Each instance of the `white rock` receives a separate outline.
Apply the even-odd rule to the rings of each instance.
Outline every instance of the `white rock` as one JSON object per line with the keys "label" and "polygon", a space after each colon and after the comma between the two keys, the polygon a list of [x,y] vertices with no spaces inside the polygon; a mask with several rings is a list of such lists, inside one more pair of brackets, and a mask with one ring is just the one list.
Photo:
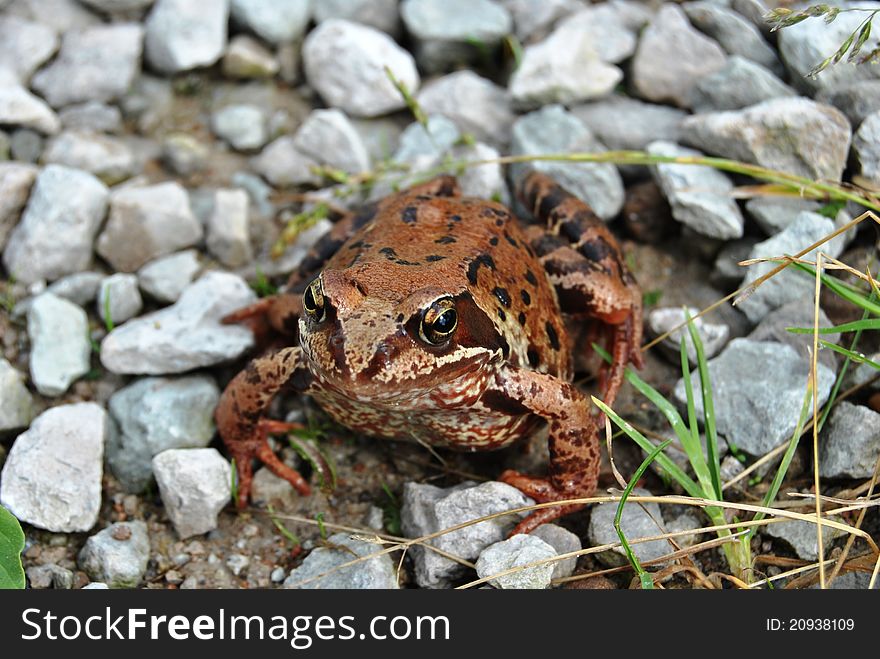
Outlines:
{"label": "white rock", "polygon": [[37,168],[30,164],[14,162],[0,162],[0,251],[5,247],[7,238],[15,225],[18,223],[20,214],[26,203],[31,189],[37,174]]}
{"label": "white rock", "polygon": [[291,135],[286,135],[278,138],[266,146],[259,155],[253,158],[251,162],[253,169],[273,185],[277,187],[284,187],[304,184],[317,185],[321,180],[311,169],[320,166],[318,162],[302,153],[295,147],[295,138]]}
{"label": "white rock", "polygon": [[79,566],[94,580],[105,583],[111,588],[135,588],[142,580],[147,567],[150,551],[150,545],[146,522],[141,521],[115,523],[88,538],[78,557]]}
{"label": "white rock", "polygon": [[31,21],[43,24],[59,33],[69,30],[79,30],[100,24],[101,19],[75,0],[16,0],[7,8],[9,13]]}
{"label": "white rock", "polygon": [[96,251],[117,270],[127,272],[135,271],[150,260],[196,244],[203,236],[202,226],[191,210],[187,193],[181,185],[174,181],[150,186],[124,188],[113,192],[110,201],[110,212],[108,220],[96,243]]}
{"label": "white rock", "polygon": [[30,423],[34,415],[33,397],[26,387],[24,375],[16,369],[5,359],[0,358],[0,434],[12,430],[27,427]]}
{"label": "white rock", "polygon": [[396,78],[414,95],[418,90],[420,79],[412,56],[395,43],[388,35],[372,28],[340,19],[332,19],[322,23],[308,34],[303,47],[303,61],[307,80],[328,105],[342,109],[351,116],[370,117],[382,115],[405,107],[405,100],[385,72],[386,65]]}
{"label": "white rock", "polygon": [[50,165],[43,168],[37,176],[29,201],[21,220],[12,232],[3,255],[3,261],[8,272],[19,281],[29,284],[41,280],[54,280],[64,275],[87,269],[92,259],[92,244],[106,212],[108,192],[107,187],[91,174],[59,165]]}
{"label": "white rock", "polygon": [[226,46],[229,0],[201,0],[196,3],[185,0],[157,0],[146,21],[145,56],[150,65],[161,72],[171,74],[211,65],[220,59]]}
{"label": "white rock", "polygon": [[853,151],[859,163],[861,175],[869,181],[872,188],[880,188],[880,109],[878,111],[870,115],[862,122],[853,139]]}
{"label": "white rock", "polygon": [[225,189],[214,192],[214,207],[207,224],[207,248],[221,263],[232,268],[244,265],[254,257],[250,242],[249,231],[248,197],[247,192],[241,189]]}
{"label": "white rock", "polygon": [[205,533],[216,528],[218,514],[231,498],[231,469],[229,463],[214,448],[192,449],[169,449],[155,456],[152,461],[153,469],[166,511],[181,539]]}
{"label": "white rock", "polygon": [[17,83],[12,81],[4,70],[0,68],[0,125],[7,125],[33,129],[48,135],[57,133],[61,127],[61,122],[53,110],[42,100]]}
{"label": "white rock", "polygon": [[0,69],[5,68],[14,72],[22,83],[26,84],[34,71],[51,57],[58,47],[59,41],[55,31],[40,23],[10,15],[0,17]]}
{"label": "white rock", "polygon": [[101,485],[104,442],[111,431],[111,423],[105,411],[97,404],[89,402],[58,406],[48,410],[36,418],[28,431],[18,436],[9,453],[0,476],[0,502],[20,520],[54,532],[87,532],[97,521],[101,503]]}
{"label": "white rock", "polygon": [[45,396],[57,396],[63,394],[72,383],[90,370],[90,360],[91,348],[88,335],[88,319],[82,308],[73,303],[46,292],[37,297],[28,308],[28,333],[31,343],[30,368],[31,377],[37,390]]}
{"label": "white rock", "polygon": [[296,149],[308,157],[332,168],[341,170],[348,173],[360,173],[370,170],[370,158],[360,136],[344,113],[336,109],[312,111],[294,135],[293,144]]}
{"label": "white rock", "polygon": [[212,115],[211,123],[213,132],[231,145],[234,149],[245,151],[259,149],[265,144],[268,138],[268,134],[266,118],[262,110],[258,106],[247,104],[228,105]]}
{"label": "white rock", "polygon": [[491,545],[482,551],[475,565],[476,572],[481,579],[515,568],[522,568],[509,574],[505,574],[489,580],[490,584],[497,588],[506,589],[541,589],[549,587],[555,563],[549,562],[526,568],[521,566],[555,557],[557,553],[553,547],[537,536],[522,534],[518,534],[506,540]]}
{"label": "white rock", "polygon": [[86,130],[98,132],[117,133],[122,132],[122,113],[116,105],[109,105],[96,101],[88,101],[83,103],[65,107],[59,113],[59,117],[65,129],[74,130]]}
{"label": "white rock", "polygon": [[141,289],[161,302],[170,303],[176,302],[186,287],[190,285],[201,268],[197,250],[185,250],[180,252],[156,259],[143,266],[137,273]]}
{"label": "white rock", "polygon": [[67,130],[49,140],[42,157],[43,163],[52,163],[90,172],[110,186],[131,177],[137,172],[138,166],[135,155],[126,142],[121,139],[90,131],[76,130]]}
{"label": "white rock", "polygon": [[312,0],[273,0],[269,2],[262,0],[232,0],[232,15],[235,21],[247,27],[258,36],[272,44],[280,44],[284,42],[294,41],[303,35],[311,17]]}
{"label": "white rock", "polygon": [[92,271],[84,271],[62,277],[49,286],[46,291],[83,307],[95,300],[102,282],[105,278],[104,274]]}
{"label": "white rock", "polygon": [[274,55],[259,42],[248,35],[238,35],[230,40],[227,50],[223,58],[222,69],[224,75],[231,78],[242,79],[271,78],[279,72],[279,64]]}
{"label": "white rock", "polygon": [[113,330],[103,341],[101,347],[101,361],[107,369],[115,373],[138,374],[157,374],[178,373],[231,360],[237,358],[253,345],[252,331],[240,326],[220,324],[220,320],[226,315],[255,301],[255,294],[240,277],[228,273],[209,272],[187,288],[175,304],[133,320]]}
{"label": "white rock", "polygon": [[51,64],[34,75],[32,85],[54,108],[91,100],[105,102],[115,100],[127,92],[138,72],[143,43],[143,29],[139,24],[122,23],[92,27],[81,31],[73,30],[65,32],[59,54]]}
{"label": "white rock", "polygon": [[395,36],[400,30],[400,21],[398,0],[318,0],[313,7],[315,21],[319,23],[336,18],[344,19],[376,28]]}
{"label": "white rock", "polygon": [[117,273],[104,279],[101,283],[96,301],[97,311],[102,320],[106,323],[109,317],[113,324],[117,325],[121,324],[140,313],[143,303],[138,286],[138,279],[136,275],[124,273]]}

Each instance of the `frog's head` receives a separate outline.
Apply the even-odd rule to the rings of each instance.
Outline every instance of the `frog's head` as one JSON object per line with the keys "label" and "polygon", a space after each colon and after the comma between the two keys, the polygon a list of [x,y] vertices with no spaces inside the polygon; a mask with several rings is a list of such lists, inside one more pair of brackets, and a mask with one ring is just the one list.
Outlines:
{"label": "frog's head", "polygon": [[472,374],[507,357],[509,346],[485,312],[479,307],[465,287],[430,285],[413,282],[406,272],[382,263],[369,263],[343,270],[328,269],[310,283],[303,294],[303,314],[300,320],[300,342],[313,371],[334,387],[353,397],[376,399],[401,399]]}

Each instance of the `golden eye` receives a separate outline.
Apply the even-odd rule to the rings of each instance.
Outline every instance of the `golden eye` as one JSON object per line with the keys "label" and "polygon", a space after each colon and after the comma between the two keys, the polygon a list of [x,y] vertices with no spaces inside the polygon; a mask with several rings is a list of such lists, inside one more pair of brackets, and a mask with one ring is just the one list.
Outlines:
{"label": "golden eye", "polygon": [[433,303],[424,311],[420,328],[420,337],[429,344],[440,345],[450,338],[457,326],[457,315],[453,301],[449,298],[441,298]]}
{"label": "golden eye", "polygon": [[321,285],[320,278],[316,278],[309,285],[303,294],[302,301],[303,307],[306,313],[312,318],[317,321],[323,320],[326,314],[324,297]]}

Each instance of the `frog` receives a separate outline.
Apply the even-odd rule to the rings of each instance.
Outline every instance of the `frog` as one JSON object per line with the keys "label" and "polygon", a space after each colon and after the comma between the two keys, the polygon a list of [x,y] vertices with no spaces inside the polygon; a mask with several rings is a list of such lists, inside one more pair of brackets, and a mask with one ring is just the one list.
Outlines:
{"label": "frog", "polygon": [[[612,232],[587,204],[545,174],[533,169],[515,185],[525,221],[500,202],[465,196],[454,176],[444,175],[335,217],[333,228],[315,244],[278,293],[230,315],[225,322],[246,322],[283,338],[280,346],[250,361],[226,386],[215,413],[218,431],[237,468],[237,506],[248,505],[256,460],[307,497],[312,486],[273,452],[267,437],[299,427],[267,416],[270,403],[282,389],[309,396],[336,422],[358,434],[468,452],[501,449],[533,434],[542,423],[548,427],[549,466],[547,475],[532,475],[506,469],[498,478],[541,504],[593,496],[600,472],[600,418],[587,395],[573,384],[576,347],[569,325],[606,344],[611,358],[599,370],[600,397],[611,407],[630,363],[641,368],[642,305],[640,289]],[[525,533],[584,507],[583,502],[541,507],[519,521],[512,533]]]}

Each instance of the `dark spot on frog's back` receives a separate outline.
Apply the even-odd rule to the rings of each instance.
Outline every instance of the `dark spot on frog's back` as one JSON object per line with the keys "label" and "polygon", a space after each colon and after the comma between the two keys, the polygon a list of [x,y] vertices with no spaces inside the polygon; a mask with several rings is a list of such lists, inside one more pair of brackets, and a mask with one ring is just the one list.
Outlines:
{"label": "dark spot on frog's back", "polygon": [[428,262],[436,262],[445,259],[446,257],[439,255],[428,255],[425,260]]}
{"label": "dark spot on frog's back", "polygon": [[417,220],[418,210],[415,206],[408,206],[401,212],[401,218],[404,223],[411,224],[416,223]]}
{"label": "dark spot on frog's back", "polygon": [[249,362],[244,372],[244,376],[247,383],[254,385],[259,385],[262,381],[262,377],[259,370],[254,362]]}
{"label": "dark spot on frog's back", "polygon": [[499,239],[497,236],[493,236],[489,241],[492,246],[497,246],[499,243]]}
{"label": "dark spot on frog's back", "polygon": [[597,236],[579,246],[578,250],[583,256],[591,261],[599,263],[609,257],[616,258],[615,250],[602,236]]}
{"label": "dark spot on frog's back", "polygon": [[469,264],[467,274],[468,280],[472,285],[476,285],[478,272],[480,267],[484,266],[490,270],[494,271],[496,268],[494,261],[490,255],[483,253],[478,256]]}
{"label": "dark spot on frog's back", "polygon": [[527,282],[528,282],[533,286],[537,286],[537,280],[535,275],[532,270],[527,270],[525,274],[525,278]]}
{"label": "dark spot on frog's back", "polygon": [[554,326],[548,321],[545,325],[546,332],[551,346],[554,350],[560,350],[560,344],[558,334]]}
{"label": "dark spot on frog's back", "polygon": [[455,243],[456,241],[455,237],[449,236],[444,236],[434,241],[437,244],[448,244]]}
{"label": "dark spot on frog's back", "polygon": [[489,390],[484,393],[480,400],[487,407],[493,410],[516,416],[529,414],[531,412],[520,402],[500,391],[494,390]]}
{"label": "dark spot on frog's back", "polygon": [[511,304],[511,300],[510,296],[508,292],[505,288],[501,287],[494,287],[493,292],[494,296],[499,300],[504,307],[510,308]]}

